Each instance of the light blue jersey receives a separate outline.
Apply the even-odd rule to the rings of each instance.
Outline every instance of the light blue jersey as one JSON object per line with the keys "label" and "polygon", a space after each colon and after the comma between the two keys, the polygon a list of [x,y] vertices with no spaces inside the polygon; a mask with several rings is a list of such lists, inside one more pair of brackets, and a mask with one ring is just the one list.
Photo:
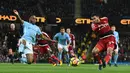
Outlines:
{"label": "light blue jersey", "polygon": [[42,34],[42,33],[39,27],[28,22],[24,21],[23,26],[23,31],[24,33],[22,37],[23,38],[29,42],[33,44],[35,44],[36,40],[36,36],[38,33],[38,35]]}
{"label": "light blue jersey", "polygon": [[53,39],[56,40],[58,40],[58,44],[59,43],[63,45],[67,45],[67,41],[70,42],[71,42],[71,40],[70,36],[66,33],[65,32],[62,36],[61,32],[60,32],[56,34]]}
{"label": "light blue jersey", "polygon": [[114,31],[113,33],[116,40],[116,43],[119,42],[119,35],[117,31]]}

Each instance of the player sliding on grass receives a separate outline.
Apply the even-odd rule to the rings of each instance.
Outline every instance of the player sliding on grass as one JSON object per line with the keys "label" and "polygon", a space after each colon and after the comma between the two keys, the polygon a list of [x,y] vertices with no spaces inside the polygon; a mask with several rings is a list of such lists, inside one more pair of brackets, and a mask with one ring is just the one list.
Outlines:
{"label": "player sliding on grass", "polygon": [[[35,48],[34,46],[34,52],[37,52],[35,53],[34,53],[34,61],[36,64],[36,59],[38,54],[36,54],[36,53],[40,53],[41,56],[45,55],[43,54],[48,54],[49,56],[49,62],[53,64],[53,66],[55,66],[60,63],[60,61],[52,52],[52,48],[51,50],[50,45],[53,46],[54,46],[54,43],[50,42],[52,43],[47,43],[49,42],[43,39],[41,39],[38,35],[37,39],[37,43]],[[49,39],[50,39],[49,35],[47,33],[43,32],[41,33],[48,38]]]}
{"label": "player sliding on grass", "polygon": [[[99,36],[99,40],[96,45],[93,49],[92,52],[99,62],[99,70],[102,70],[102,67],[106,67],[106,63],[107,65],[112,56],[113,51],[115,47],[116,42],[115,44],[115,38],[112,31],[111,30],[111,29],[108,22],[108,18],[106,17],[100,18],[100,16],[96,14],[95,14],[91,17],[92,19],[92,25],[91,23],[92,30],[96,32]],[[102,51],[107,51],[107,53],[104,59],[103,60],[102,62],[100,55],[99,57],[99,53],[104,52]]]}
{"label": "player sliding on grass", "polygon": [[42,33],[39,27],[35,24],[36,22],[36,17],[37,16],[33,15],[29,18],[29,22],[22,20],[17,10],[12,11],[15,13],[20,21],[20,22],[22,25],[24,30],[23,31],[24,33],[20,40],[20,43],[18,52],[21,54],[23,53],[26,54],[27,59],[27,63],[30,64],[33,62],[33,45],[35,45],[36,41],[36,36],[37,34],[41,36],[40,37],[46,40],[54,42],[53,40],[47,38],[46,36],[42,35]]}

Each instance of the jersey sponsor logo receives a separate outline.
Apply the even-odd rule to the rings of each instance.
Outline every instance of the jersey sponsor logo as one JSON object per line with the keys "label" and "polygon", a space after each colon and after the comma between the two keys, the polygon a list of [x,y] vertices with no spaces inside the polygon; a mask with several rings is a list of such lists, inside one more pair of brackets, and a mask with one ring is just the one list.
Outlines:
{"label": "jersey sponsor logo", "polygon": [[107,22],[106,24],[102,24],[98,25],[99,29],[100,30],[104,28],[109,25]]}
{"label": "jersey sponsor logo", "polygon": [[109,44],[114,44],[114,41],[110,41],[110,42],[107,43]]}

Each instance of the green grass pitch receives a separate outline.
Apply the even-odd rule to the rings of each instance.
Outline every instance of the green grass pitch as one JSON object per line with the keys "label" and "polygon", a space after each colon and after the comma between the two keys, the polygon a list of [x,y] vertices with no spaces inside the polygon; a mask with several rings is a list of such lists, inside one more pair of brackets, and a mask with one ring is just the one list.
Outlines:
{"label": "green grass pitch", "polygon": [[130,66],[128,65],[120,65],[117,67],[113,67],[115,66],[110,67],[108,66],[101,71],[98,70],[98,65],[90,64],[80,64],[80,65],[76,67],[68,66],[65,64],[64,64],[61,66],[57,66],[53,67],[52,64],[31,64],[31,65],[16,63],[17,64],[4,63],[0,63],[0,73],[130,73]]}

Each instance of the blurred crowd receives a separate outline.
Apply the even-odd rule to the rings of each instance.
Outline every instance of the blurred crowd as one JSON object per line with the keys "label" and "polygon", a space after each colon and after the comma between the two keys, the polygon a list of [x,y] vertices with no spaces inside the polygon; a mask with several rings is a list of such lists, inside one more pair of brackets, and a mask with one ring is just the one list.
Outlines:
{"label": "blurred crowd", "polygon": [[[38,1],[32,0],[12,0],[14,1],[10,0],[1,0],[0,6],[1,10],[0,8],[0,14],[13,14],[11,13],[13,9],[17,9],[20,13],[22,16],[27,15],[27,16],[30,15],[34,14],[38,16],[40,15],[45,16],[52,15],[56,16],[61,17],[73,18],[75,13],[75,0],[62,0],[64,1],[59,0],[53,1],[55,0],[36,0]],[[81,0],[81,15],[82,17],[86,16],[90,16],[93,12],[100,12],[102,15],[110,17],[114,15],[115,16],[121,16],[128,15],[130,13],[129,4],[128,4],[130,1],[128,0],[105,0],[107,2],[104,2],[104,0],[85,0]]]}
{"label": "blurred crowd", "polygon": [[82,8],[81,6],[82,10],[82,16],[86,16],[91,15],[91,13],[95,12],[99,12],[104,16],[109,16],[107,17],[116,16],[120,16],[129,15],[130,12],[129,9],[130,11],[129,7],[129,3],[130,1],[128,0],[82,0],[82,6],[81,4]]}
{"label": "blurred crowd", "polygon": [[13,14],[12,11],[14,9],[18,10],[21,15],[21,16],[26,18],[26,17],[35,14],[33,15],[40,16],[47,16],[51,15],[61,17],[73,17],[74,15],[74,3],[75,5],[74,1],[76,0],[62,0],[64,1],[59,0],[53,1],[55,0],[36,0],[38,1],[32,0],[2,0],[0,4],[0,9],[1,7],[0,12],[0,14]]}

